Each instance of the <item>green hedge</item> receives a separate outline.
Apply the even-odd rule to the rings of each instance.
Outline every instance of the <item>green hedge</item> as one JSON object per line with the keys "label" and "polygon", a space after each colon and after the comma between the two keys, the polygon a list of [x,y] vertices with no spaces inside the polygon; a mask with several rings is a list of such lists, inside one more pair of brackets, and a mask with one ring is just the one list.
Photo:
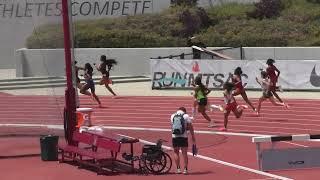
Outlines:
{"label": "green hedge", "polygon": [[[107,18],[93,21],[82,21],[76,22],[74,26],[75,46],[80,48],[129,47],[176,47],[187,46],[187,39],[191,36],[198,36],[197,41],[201,41],[208,46],[320,46],[320,5],[317,1],[305,0],[281,0],[283,8],[280,13],[276,17],[257,19],[247,15],[257,10],[257,6],[250,4],[243,4],[231,3],[213,7],[205,10],[201,8],[186,6],[173,6],[162,13],[123,17],[112,19]],[[35,29],[32,35],[27,39],[26,46],[29,48],[59,48],[63,47],[63,42],[61,25],[45,25]]]}

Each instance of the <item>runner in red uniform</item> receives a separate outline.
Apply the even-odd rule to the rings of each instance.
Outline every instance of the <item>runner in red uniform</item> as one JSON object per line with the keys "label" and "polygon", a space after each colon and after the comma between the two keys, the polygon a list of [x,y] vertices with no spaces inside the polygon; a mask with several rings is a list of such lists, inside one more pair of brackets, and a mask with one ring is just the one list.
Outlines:
{"label": "runner in red uniform", "polygon": [[234,85],[235,89],[233,93],[233,96],[241,95],[242,97],[249,106],[255,111],[256,111],[256,109],[248,98],[248,97],[244,88],[245,85],[246,87],[246,82],[243,87],[241,76],[242,75],[242,71],[241,67],[237,67],[234,72],[234,74],[232,78],[232,82]]}
{"label": "runner in red uniform", "polygon": [[105,85],[106,89],[115,97],[117,96],[115,92],[113,90],[109,85],[110,84],[112,84],[112,81],[109,76],[110,76],[110,70],[111,70],[113,66],[117,64],[117,61],[113,59],[107,59],[105,55],[101,55],[100,60],[101,61],[100,65],[97,65],[93,64],[96,66],[97,70],[101,72],[102,76],[101,80],[100,81],[100,85]]}
{"label": "runner in red uniform", "polygon": [[233,87],[234,89],[234,84],[229,82],[227,82],[223,85],[224,95],[225,106],[224,115],[224,127],[219,130],[223,131],[227,131],[228,117],[231,111],[233,112],[236,117],[236,118],[240,118],[243,112],[243,109],[249,108],[245,105],[238,105],[232,93]]}
{"label": "runner in red uniform", "polygon": [[282,103],[284,102],[282,100],[276,92],[277,88],[276,84],[277,84],[278,79],[280,75],[280,71],[278,70],[276,66],[272,65],[275,63],[275,60],[271,59],[268,59],[266,63],[268,66],[266,70],[266,72],[269,78],[271,83],[270,86],[270,90],[275,97]]}

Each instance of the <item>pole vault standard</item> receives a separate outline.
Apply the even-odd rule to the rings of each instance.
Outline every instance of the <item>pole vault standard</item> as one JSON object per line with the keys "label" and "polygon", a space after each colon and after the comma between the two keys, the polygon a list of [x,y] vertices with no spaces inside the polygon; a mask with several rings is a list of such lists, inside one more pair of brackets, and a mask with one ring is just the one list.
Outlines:
{"label": "pole vault standard", "polygon": [[66,77],[67,83],[67,87],[65,91],[65,106],[64,110],[65,112],[64,123],[65,133],[65,137],[69,145],[70,144],[74,144],[74,141],[72,139],[72,133],[75,131],[76,127],[76,116],[75,111],[76,113],[75,88],[73,87],[72,68],[71,47],[70,27],[69,20],[69,0],[61,0],[62,2],[62,13],[63,23],[64,41],[65,61]]}

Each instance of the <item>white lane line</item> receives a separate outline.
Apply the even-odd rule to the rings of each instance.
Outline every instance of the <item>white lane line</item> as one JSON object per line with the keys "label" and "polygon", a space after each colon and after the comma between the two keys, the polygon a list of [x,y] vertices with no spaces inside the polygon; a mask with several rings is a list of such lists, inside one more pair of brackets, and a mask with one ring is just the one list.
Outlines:
{"label": "white lane line", "polygon": [[[107,129],[128,130],[145,131],[150,131],[165,132],[169,132],[173,131],[171,129],[157,128],[151,128],[133,127],[128,127],[110,126],[103,126],[103,128]],[[267,135],[257,134],[241,133],[223,132],[206,131],[200,130],[196,130],[195,133],[202,134],[215,134],[222,135],[239,136],[247,137],[264,136],[269,136]]]}
{"label": "white lane line", "polygon": [[[113,130],[125,130],[144,131],[163,132],[170,132],[171,130],[172,129],[156,128],[151,128],[133,127],[129,127],[109,126],[102,126],[103,128]],[[231,136],[250,137],[265,136],[269,136],[271,135],[259,134],[240,133],[224,132],[205,131],[203,130],[196,130],[195,133],[200,134],[208,134],[227,135]],[[0,124],[0,127],[41,127],[51,129],[57,129],[62,130],[64,129],[63,125],[55,125],[35,124]],[[310,147],[308,146],[290,142],[284,142],[286,141],[282,142],[285,143],[302,147]],[[315,141],[317,140],[312,140]]]}
{"label": "white lane line", "polygon": [[[166,132],[170,132],[171,130],[172,129],[156,128],[152,128],[134,127],[128,127],[110,126],[102,126],[103,128],[113,130],[126,130],[145,131]],[[216,134],[221,135],[240,136],[246,137],[265,136],[270,136],[268,135],[257,134],[241,133],[223,132],[205,131],[201,130],[197,130],[196,133],[201,134]],[[42,127],[52,129],[63,129],[63,125],[54,125],[36,124],[11,124],[7,123],[9,124],[0,124],[0,127]]]}
{"label": "white lane line", "polygon": [[[267,124],[284,125],[301,125],[317,127],[317,126],[320,127],[320,125],[318,124],[309,124],[297,123],[279,122],[258,121],[257,121],[245,119],[244,121],[234,121],[233,124],[234,125],[235,123],[240,124],[250,124],[250,123],[265,124],[263,125]],[[94,120],[94,122],[118,122],[120,121],[124,123],[144,123],[161,124],[168,124],[167,122],[163,121],[158,121],[140,120],[125,120],[125,118],[123,118],[123,120],[118,119],[116,120],[111,119],[105,120]],[[192,122],[194,123],[193,124],[203,125],[207,125],[208,123],[204,121],[200,121],[200,122],[197,120]],[[221,122],[221,120],[217,121],[220,122]],[[276,128],[280,128],[282,127],[278,127]],[[276,127],[271,127],[274,128]]]}
{"label": "white lane line", "polygon": [[[175,99],[167,100],[164,102],[156,102],[155,104],[154,100],[150,100],[150,102],[146,101],[130,101],[126,99],[127,100],[122,101],[122,102],[118,100],[114,102],[115,106],[120,107],[128,105],[134,106],[135,105],[140,105],[144,103],[153,107],[173,106],[181,104],[191,103],[187,100],[180,101]],[[320,108],[316,107],[311,107],[319,105],[319,103],[315,103],[311,104],[308,102],[304,103],[296,102],[289,103],[287,104],[294,104],[294,106],[292,106],[292,109],[303,109],[306,107],[310,107],[313,109],[320,109]],[[30,105],[34,105],[36,103],[42,103],[36,99],[35,102],[30,101],[30,99],[22,100],[19,99],[15,101],[17,102],[10,100],[10,106],[14,106],[14,103],[18,104],[22,106]],[[49,103],[52,106],[62,104],[65,102],[63,101],[53,101]],[[274,107],[271,103],[269,104],[265,104],[263,107],[269,108]],[[80,103],[85,104],[93,104],[89,101],[83,102],[83,101]],[[47,103],[49,102],[44,100],[43,104],[49,104]],[[219,104],[223,104],[223,102],[219,103],[219,101],[214,103]],[[124,105],[121,105],[117,103],[124,103]],[[245,102],[239,102],[241,104]]]}
{"label": "white lane line", "polygon": [[[304,114],[299,115],[291,113],[285,114],[287,113],[272,114],[262,113],[261,116],[256,116],[248,114],[244,117],[249,118],[264,119],[273,118],[277,118],[277,119],[282,116],[294,116],[293,120],[294,119],[297,119],[308,120],[308,118],[314,118],[311,120],[317,120],[319,116],[319,114],[313,115],[302,115]],[[123,117],[124,115],[128,116],[129,115],[133,115],[131,116],[139,118],[144,117],[145,119],[145,116],[140,116],[143,115],[151,115],[148,117],[154,117],[155,114],[158,117],[168,117],[168,113],[150,113],[152,112],[148,113],[134,112],[126,112],[125,110],[122,112],[118,112],[117,115],[113,115],[107,116],[108,117],[115,117],[113,116]],[[102,113],[94,113],[94,117],[107,117],[102,114]],[[214,113],[212,114],[218,115],[222,115],[222,113]],[[117,113],[117,109],[113,109],[112,111]],[[282,117],[283,118],[290,121],[290,117],[286,118]],[[10,113],[6,113],[10,115],[12,114]],[[151,116],[152,115],[154,116]]]}
{"label": "white lane line", "polygon": [[[266,129],[272,129],[269,131],[265,131],[268,132],[275,132],[270,134],[273,134],[277,132],[273,131],[271,131],[275,129],[284,130],[293,130],[293,132],[296,131],[304,131],[320,132],[320,130],[318,129],[309,129],[293,128],[276,127],[257,126],[245,125],[241,125],[231,124],[233,125],[229,125],[233,128],[237,127],[241,128],[252,128],[251,131],[254,130],[255,132],[257,128]],[[124,125],[134,127],[134,125],[120,124],[114,123],[110,123],[108,123],[113,125],[111,126],[122,126]],[[146,127],[153,126],[151,125],[140,125],[138,126]],[[159,125],[158,127],[169,127],[167,126]],[[237,131],[246,131],[241,129],[240,129]],[[250,131],[249,129],[248,131]],[[296,134],[295,132],[294,134]]]}
{"label": "white lane line", "polygon": [[[148,131],[152,131],[152,129],[159,129],[160,131],[163,129],[167,128],[167,126],[162,126],[152,127],[144,125],[138,125],[140,126],[139,128],[131,127],[127,127],[123,128],[123,125],[125,124],[113,124],[110,127],[120,128],[126,130],[125,128],[130,128],[130,130],[139,130],[143,131],[144,130]],[[25,122],[21,122],[6,124],[0,124],[0,128],[2,126],[24,127],[38,127],[38,124],[30,124],[34,122],[27,122],[23,121]],[[209,128],[199,127],[198,126],[199,131],[195,131],[198,132],[200,134],[206,134],[206,132],[211,132],[208,134],[219,134],[223,135],[228,132],[218,132],[210,131],[206,130]],[[245,136],[244,134],[247,134],[249,138],[250,137],[259,136],[268,136],[270,135],[259,134],[247,133],[231,133],[234,134],[243,134]],[[283,134],[283,132],[273,131],[259,131],[255,130],[255,132],[258,132],[272,134],[274,135],[275,133],[282,134]],[[243,130],[229,128],[230,131],[234,131],[249,132],[253,130]],[[47,127],[49,125],[42,124],[39,126],[43,127]],[[97,126],[105,126],[102,124],[97,124]],[[290,135],[288,134],[295,134],[293,133],[288,133],[290,132],[284,134]],[[248,135],[252,135],[253,136],[250,136]],[[167,132],[167,131],[168,130],[164,131]],[[229,133],[228,133],[228,134],[232,135]]]}
{"label": "white lane line", "polygon": [[248,179],[251,180],[278,180],[274,178],[266,178],[264,179]]}
{"label": "white lane line", "polygon": [[[274,174],[268,173],[250,168],[243,166],[235,164],[220,160],[205,156],[201,155],[198,155],[194,157],[201,159],[216,163],[220,164],[234,168],[241,170],[246,171],[260,175],[265,176],[272,178],[275,178],[281,180],[294,180],[286,177],[280,176]],[[155,144],[155,143],[141,139],[138,140],[144,144]],[[172,150],[172,148],[168,146],[163,145],[162,147],[167,150]],[[120,134],[118,135],[129,138],[134,138],[132,137]],[[189,157],[194,155],[190,152],[188,152]]]}

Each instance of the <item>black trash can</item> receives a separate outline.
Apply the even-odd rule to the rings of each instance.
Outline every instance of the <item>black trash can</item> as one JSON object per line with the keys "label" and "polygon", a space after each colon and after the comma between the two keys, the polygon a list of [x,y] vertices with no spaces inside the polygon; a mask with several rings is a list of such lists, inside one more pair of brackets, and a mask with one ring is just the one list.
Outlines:
{"label": "black trash can", "polygon": [[41,155],[41,159],[44,161],[57,161],[58,159],[58,144],[59,136],[48,135],[46,136],[41,136],[40,139]]}

